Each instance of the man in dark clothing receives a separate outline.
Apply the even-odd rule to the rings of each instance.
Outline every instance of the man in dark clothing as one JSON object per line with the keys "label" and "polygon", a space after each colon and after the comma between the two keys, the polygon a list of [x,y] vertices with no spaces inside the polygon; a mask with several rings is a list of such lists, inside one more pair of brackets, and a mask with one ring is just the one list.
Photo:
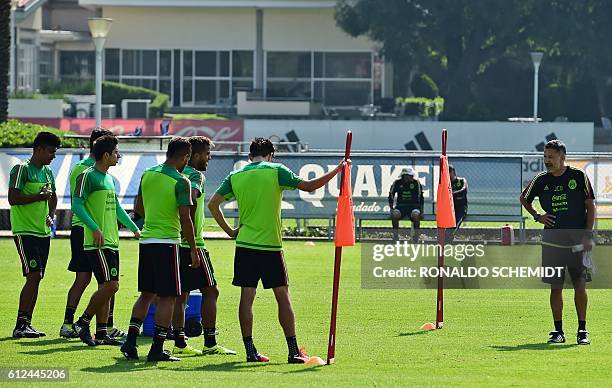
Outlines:
{"label": "man in dark clothing", "polygon": [[[594,195],[589,179],[584,171],[564,164],[566,151],[565,145],[559,140],[551,140],[544,147],[544,162],[547,170],[536,175],[520,196],[520,201],[527,211],[533,216],[535,221],[544,224],[542,240],[542,267],[563,267],[558,275],[541,279],[551,285],[550,303],[554,321],[555,330],[550,333],[549,343],[564,343],[565,338],[562,326],[563,297],[562,293],[566,270],[570,275],[575,292],[574,298],[578,319],[577,344],[588,345],[590,341],[587,335],[586,326],[587,296],[586,285],[591,279],[588,256],[592,248],[592,237],[595,214]],[[545,214],[538,214],[531,205],[536,196]]]}
{"label": "man in dark clothing", "polygon": [[423,207],[424,201],[422,184],[415,178],[415,171],[411,166],[402,170],[400,178],[392,184],[388,197],[394,235],[394,239],[397,240],[399,233],[399,220],[408,216],[412,222],[414,231],[412,238],[413,243],[418,242],[419,230],[420,222],[423,218]]}
{"label": "man in dark clothing", "polygon": [[451,243],[453,242],[455,234],[458,230],[464,219],[467,214],[468,204],[467,198],[468,184],[466,177],[457,177],[454,165],[449,165],[449,170],[453,195],[453,199],[455,215],[456,225],[455,229],[447,229],[446,242]]}

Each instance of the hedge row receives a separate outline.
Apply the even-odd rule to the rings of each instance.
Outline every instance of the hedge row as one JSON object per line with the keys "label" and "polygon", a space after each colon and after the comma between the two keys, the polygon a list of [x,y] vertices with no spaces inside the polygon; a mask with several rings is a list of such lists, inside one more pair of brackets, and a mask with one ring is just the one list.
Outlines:
{"label": "hedge row", "polygon": [[45,131],[53,133],[60,137],[61,143],[61,147],[68,148],[72,148],[79,147],[79,142],[75,139],[66,138],[64,135],[75,134],[71,132],[36,124],[22,122],[12,119],[0,124],[0,148],[28,148],[32,147],[33,142],[37,134],[42,131]]}
{"label": "hedge row", "polygon": [[[141,87],[133,86],[115,82],[108,81],[104,81],[102,85],[102,94],[103,104],[115,104],[118,117],[121,117],[121,101],[124,99],[147,99],[151,100],[149,111],[149,116],[152,118],[162,117],[168,106],[169,100],[169,96],[159,92]],[[71,81],[49,81],[41,90],[42,93],[56,96],[65,94],[88,95],[95,94],[95,83],[92,81],[79,82]]]}

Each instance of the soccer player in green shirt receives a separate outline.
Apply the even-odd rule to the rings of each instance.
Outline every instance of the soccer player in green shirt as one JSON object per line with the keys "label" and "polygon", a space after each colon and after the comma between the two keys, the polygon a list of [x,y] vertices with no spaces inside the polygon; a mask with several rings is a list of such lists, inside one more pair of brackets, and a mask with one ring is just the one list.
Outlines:
{"label": "soccer player in green shirt", "polygon": [[[236,238],[233,285],[241,287],[241,295],[239,309],[239,319],[248,362],[268,362],[269,358],[257,352],[252,339],[253,314],[252,307],[260,278],[265,289],[272,288],[278,304],[278,317],[287,341],[289,363],[305,363],[309,358],[298,347],[295,330],[295,319],[289,294],[287,273],[282,248],[281,225],[281,207],[283,190],[297,189],[310,192],[322,187],[340,171],[343,162],[325,175],[309,181],[303,180],[282,164],[272,162],[275,150],[271,140],[262,138],[256,138],[251,142],[249,158],[251,163],[239,170],[231,172],[223,181],[209,202],[208,206],[214,219],[229,236]],[[220,208],[222,202],[236,198],[239,210],[240,228],[234,229],[229,226]]]}
{"label": "soccer player in green shirt", "polygon": [[[98,290],[92,295],[89,303],[83,314],[73,326],[73,330],[78,334],[81,340],[89,346],[101,345],[121,345],[122,343],[107,334],[107,325],[110,299],[119,289],[119,241],[117,221],[126,226],[139,238],[140,231],[120,205],[115,189],[113,178],[108,172],[109,168],[116,165],[121,156],[117,147],[118,143],[117,138],[112,135],[105,135],[95,141],[93,151],[95,159],[95,165],[86,169],[77,177],[72,199],[72,210],[85,225],[83,249],[98,283]],[[96,334],[95,342],[92,338],[89,326],[92,318],[97,313]]]}
{"label": "soccer player in green shirt", "polygon": [[54,158],[57,150],[60,146],[60,139],[54,134],[47,132],[39,132],[33,143],[33,153],[31,159],[16,165],[11,169],[9,181],[8,200],[11,207],[10,214],[11,227],[17,249],[21,261],[23,277],[27,278],[20,295],[16,325],[12,334],[13,338],[37,338],[46,334],[33,328],[31,324],[32,314],[37,300],[39,285],[44,273],[48,257],[50,244],[50,226],[53,224],[57,202],[54,177],[49,165]]}
{"label": "soccer player in green shirt", "polygon": [[[219,345],[216,340],[216,329],[217,301],[219,293],[209,252],[206,247],[203,237],[204,220],[205,178],[203,173],[207,168],[214,145],[209,138],[202,136],[191,136],[189,140],[191,147],[191,156],[188,164],[182,172],[190,181],[192,198],[191,216],[194,224],[196,246],[200,254],[201,263],[196,269],[191,266],[190,248],[188,242],[183,238],[181,242],[180,254],[181,266],[181,281],[184,293],[176,300],[173,318],[173,322],[175,346],[172,353],[176,355],[191,355],[214,354],[235,355],[236,352]],[[185,308],[191,290],[201,290],[202,297],[201,314],[204,337],[204,346],[202,351],[189,346],[185,340]]]}
{"label": "soccer player in green shirt", "polygon": [[[84,225],[77,215],[73,213],[72,218],[70,238],[71,252],[71,259],[68,266],[68,270],[75,273],[75,278],[73,283],[68,292],[64,320],[63,324],[60,329],[60,336],[66,338],[77,338],[78,336],[71,327],[74,322],[74,315],[83,293],[91,281],[92,270],[83,248],[84,238]],[[93,152],[93,144],[99,138],[105,135],[112,135],[112,132],[101,128],[94,128],[90,135],[89,144],[90,153],[88,157],[76,163],[71,170],[69,178],[71,197],[76,185],[76,180],[79,175],[88,168],[94,166],[95,162],[95,158]],[[109,318],[107,323],[110,337],[119,337],[127,335],[113,325],[114,296],[112,296],[110,305]]]}
{"label": "soccer player in green shirt", "polygon": [[147,361],[179,361],[180,359],[164,352],[163,347],[171,321],[176,298],[183,293],[180,271],[180,258],[179,253],[181,233],[189,245],[192,267],[197,268],[202,260],[196,246],[190,212],[193,205],[189,179],[181,174],[189,159],[191,152],[191,147],[187,138],[175,137],[169,142],[165,163],[146,169],[141,179],[139,191],[135,206],[135,213],[144,218],[144,227],[142,232],[139,251],[138,288],[141,294],[133,306],[127,340],[121,348],[122,354],[128,359],[138,359],[138,355],[136,341],[143,321],[153,300],[157,295],[157,302],[155,312],[155,326],[152,345],[147,357]]}

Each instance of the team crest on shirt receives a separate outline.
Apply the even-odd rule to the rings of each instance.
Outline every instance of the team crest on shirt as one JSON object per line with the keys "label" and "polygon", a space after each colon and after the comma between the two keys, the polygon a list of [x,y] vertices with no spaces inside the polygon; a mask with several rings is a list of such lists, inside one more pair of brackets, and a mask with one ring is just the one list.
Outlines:
{"label": "team crest on shirt", "polygon": [[568,187],[573,190],[574,189],[577,187],[577,181],[576,183],[575,179],[571,179],[568,184]]}
{"label": "team crest on shirt", "polygon": [[35,268],[37,267],[37,261],[35,260],[30,260],[30,267]]}
{"label": "team crest on shirt", "polygon": [[409,186],[410,189],[413,189],[414,188],[414,184],[411,183]]}
{"label": "team crest on shirt", "polygon": [[548,185],[547,185],[544,187],[544,191],[548,191],[549,189]]}
{"label": "team crest on shirt", "polygon": [[111,276],[117,276],[117,269],[115,268],[111,268]]}

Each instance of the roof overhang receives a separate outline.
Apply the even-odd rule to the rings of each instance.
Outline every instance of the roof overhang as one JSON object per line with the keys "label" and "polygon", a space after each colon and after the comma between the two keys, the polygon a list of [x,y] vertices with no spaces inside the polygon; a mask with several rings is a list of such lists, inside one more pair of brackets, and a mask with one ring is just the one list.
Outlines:
{"label": "roof overhang", "polygon": [[40,30],[40,36],[41,42],[48,44],[62,42],[91,42],[91,36],[87,33],[70,31],[54,30]]}
{"label": "roof overhang", "polygon": [[179,7],[183,8],[187,7],[192,8],[334,8],[337,1],[323,0],[223,0],[126,0],[79,0],[80,6],[117,7],[164,7],[175,8]]}
{"label": "roof overhang", "polygon": [[18,24],[20,22],[29,16],[34,12],[41,6],[47,2],[47,0],[20,0],[18,4],[17,8],[15,12],[15,20]]}

